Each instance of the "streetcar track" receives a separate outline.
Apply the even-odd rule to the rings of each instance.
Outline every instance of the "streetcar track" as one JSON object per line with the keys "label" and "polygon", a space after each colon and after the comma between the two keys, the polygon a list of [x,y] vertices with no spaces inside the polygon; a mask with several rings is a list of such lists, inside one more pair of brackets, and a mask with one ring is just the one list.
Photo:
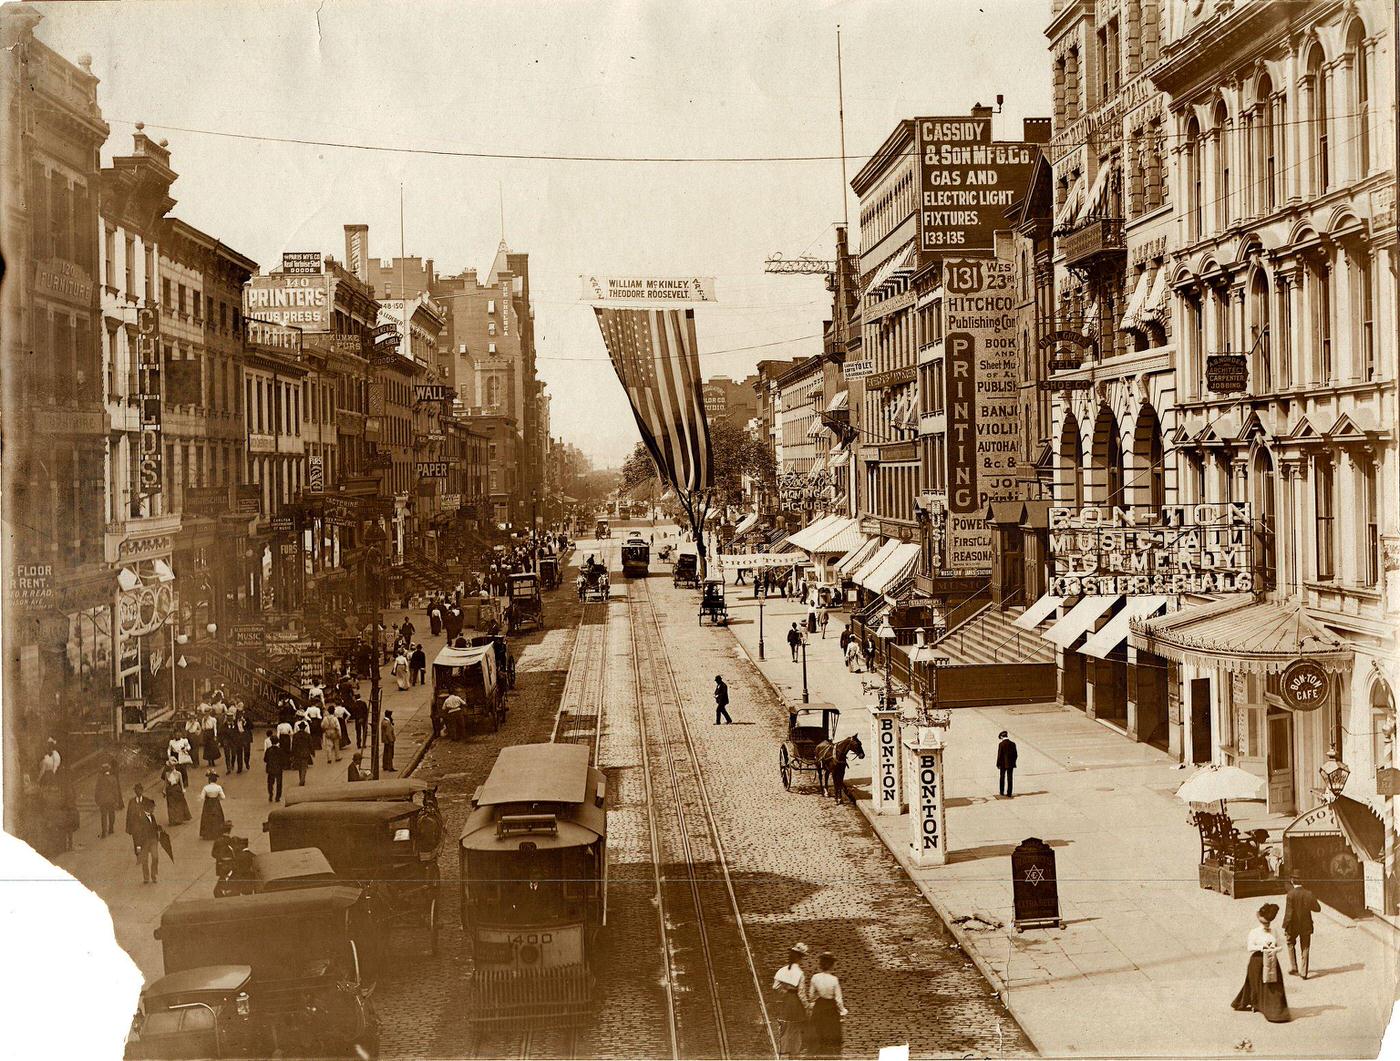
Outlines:
{"label": "streetcar track", "polygon": [[[645,583],[632,582],[629,603],[635,600],[638,607],[628,610],[636,618],[630,624],[642,754],[649,818],[654,800],[644,706],[642,667],[643,645],[654,684],[668,686],[679,724],[682,752],[698,797],[699,819],[687,815],[678,755],[672,750],[672,729],[666,717],[665,698],[661,688],[653,688],[657,705],[655,729],[659,735],[674,804],[680,859],[684,866],[708,989],[719,1056],[728,1059],[732,1052],[710,924],[707,916],[691,836],[692,825],[702,826],[725,884],[728,904],[752,978],[762,1020],[775,1057],[777,1046],[740,912],[692,734],[685,718],[678,682],[665,649],[665,640]],[[653,827],[654,864],[658,886],[658,908],[663,927],[662,944],[667,963],[668,1015],[673,1029],[678,1022],[671,982],[675,972],[671,954],[672,933],[666,928],[665,878],[661,870],[662,853]]]}

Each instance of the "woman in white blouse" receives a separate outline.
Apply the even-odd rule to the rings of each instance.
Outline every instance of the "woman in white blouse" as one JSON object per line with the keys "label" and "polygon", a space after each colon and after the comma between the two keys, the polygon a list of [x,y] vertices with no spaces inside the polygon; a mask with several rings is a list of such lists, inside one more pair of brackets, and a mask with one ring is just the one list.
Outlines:
{"label": "woman in white blouse", "polygon": [[1249,932],[1246,943],[1249,957],[1244,985],[1232,1002],[1232,1009],[1259,1012],[1270,1022],[1286,1022],[1291,1020],[1279,959],[1280,946],[1271,925],[1279,910],[1275,903],[1264,903],[1257,912],[1258,924]]}
{"label": "woman in white blouse", "polygon": [[776,972],[772,986],[773,990],[779,993],[780,999],[776,1012],[781,1028],[779,1045],[781,1057],[795,1058],[803,1055],[803,1034],[807,1019],[807,978],[801,964],[808,952],[807,945],[799,942],[790,947],[787,964]]}
{"label": "woman in white blouse", "polygon": [[192,747],[189,737],[185,735],[177,735],[168,742],[167,753],[168,759],[173,760],[184,784],[188,786],[188,773],[187,769],[193,762]]}
{"label": "woman in white blouse", "polygon": [[215,840],[222,834],[225,817],[223,809],[224,789],[218,783],[219,774],[212,770],[207,773],[207,783],[200,792],[203,800],[200,829],[200,839],[205,840]]}
{"label": "woman in white blouse", "polygon": [[848,1013],[844,1003],[840,981],[832,971],[836,957],[830,952],[823,952],[818,958],[819,970],[811,976],[808,991],[811,1007],[808,1049],[809,1057],[841,1058],[843,1045],[842,1020]]}

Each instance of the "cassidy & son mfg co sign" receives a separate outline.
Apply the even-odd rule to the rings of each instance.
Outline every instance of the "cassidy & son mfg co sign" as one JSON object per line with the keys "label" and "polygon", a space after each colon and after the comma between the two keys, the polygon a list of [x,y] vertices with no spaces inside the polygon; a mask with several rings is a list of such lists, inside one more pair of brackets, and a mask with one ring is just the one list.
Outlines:
{"label": "cassidy & son mfg co sign", "polygon": [[1101,595],[1161,595],[1253,592],[1253,508],[1248,502],[1167,506],[1157,509],[1098,506],[1049,509],[1049,532],[1054,574],[1048,591],[1054,596]]}

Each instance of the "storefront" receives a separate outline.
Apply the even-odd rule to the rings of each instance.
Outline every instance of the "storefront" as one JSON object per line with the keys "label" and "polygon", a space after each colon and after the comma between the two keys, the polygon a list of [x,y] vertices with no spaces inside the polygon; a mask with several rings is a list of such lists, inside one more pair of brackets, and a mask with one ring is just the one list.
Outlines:
{"label": "storefront", "polygon": [[1295,876],[1321,900],[1352,917],[1360,916],[1367,909],[1380,910],[1383,902],[1385,829],[1382,822],[1368,806],[1344,795],[1338,795],[1294,820],[1283,832],[1283,853],[1286,872]]}
{"label": "storefront", "polygon": [[115,622],[116,685],[122,709],[121,722],[124,731],[145,729],[151,722],[170,714],[178,700],[175,662],[178,615],[174,571],[169,558],[159,556],[120,563],[116,575]]}

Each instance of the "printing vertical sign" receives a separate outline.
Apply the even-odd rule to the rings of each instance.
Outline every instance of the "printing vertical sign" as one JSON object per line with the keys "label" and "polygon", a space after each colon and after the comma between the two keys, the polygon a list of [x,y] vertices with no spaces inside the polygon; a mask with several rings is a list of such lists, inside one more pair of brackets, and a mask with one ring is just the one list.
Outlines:
{"label": "printing vertical sign", "polygon": [[157,310],[146,308],[138,312],[138,392],[136,396],[140,428],[137,464],[138,493],[145,498],[160,492],[162,481],[161,364],[159,318]]}
{"label": "printing vertical sign", "polygon": [[1016,369],[1017,361],[1012,263],[1003,259],[946,259],[944,273],[945,386],[947,409],[947,445],[948,521],[945,568],[950,575],[991,575],[992,536],[983,516],[990,502],[1017,498],[1015,467],[1019,449]]}

